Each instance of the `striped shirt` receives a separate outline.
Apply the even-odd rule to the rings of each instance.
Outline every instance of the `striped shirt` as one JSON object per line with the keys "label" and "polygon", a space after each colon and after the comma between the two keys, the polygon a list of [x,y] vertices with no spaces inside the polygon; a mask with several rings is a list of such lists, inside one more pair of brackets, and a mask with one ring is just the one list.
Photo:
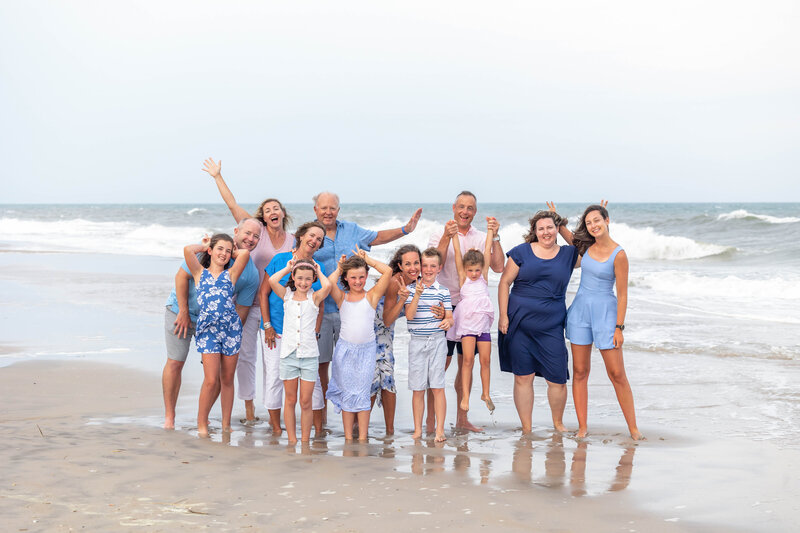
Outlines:
{"label": "striped shirt", "polygon": [[[442,319],[435,318],[430,308],[439,304],[443,304],[446,311],[451,311],[450,291],[445,287],[440,285],[438,281],[434,281],[433,285],[424,289],[419,299],[416,313],[413,319],[407,320],[407,326],[411,335],[418,336],[429,336],[436,333],[444,334],[444,331],[438,327]],[[406,301],[405,305],[409,305],[413,299],[416,287],[416,282],[408,286],[410,294]]]}

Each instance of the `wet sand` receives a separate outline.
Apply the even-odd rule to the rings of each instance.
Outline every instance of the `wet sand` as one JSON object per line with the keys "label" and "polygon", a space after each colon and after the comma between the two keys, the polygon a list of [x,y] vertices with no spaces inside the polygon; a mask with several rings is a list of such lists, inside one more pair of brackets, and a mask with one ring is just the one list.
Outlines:
{"label": "wet sand", "polygon": [[[307,448],[287,446],[286,439],[269,436],[265,424],[248,429],[234,422],[233,434],[198,439],[194,425],[202,369],[193,350],[184,371],[176,431],[162,431],[163,306],[177,263],[169,259],[72,254],[49,255],[0,254],[0,322],[3,328],[0,363],[0,422],[8,442],[0,450],[0,510],[6,530],[46,531],[139,529],[165,531],[201,526],[223,529],[346,531],[428,529],[473,531],[487,527],[549,531],[794,531],[800,516],[800,454],[796,424],[782,415],[796,401],[797,363],[703,358],[714,372],[697,373],[697,359],[660,353],[626,352],[626,363],[636,396],[640,426],[649,440],[635,445],[627,436],[610,386],[599,365],[590,379],[591,436],[584,441],[552,434],[543,386],[537,383],[533,436],[519,435],[509,376],[493,370],[492,389],[497,411],[491,417],[476,397],[469,417],[486,430],[481,434],[462,434],[452,429],[454,368],[448,370],[448,441],[443,445],[411,440],[410,396],[405,387],[404,339],[398,334],[397,351],[398,406],[395,436],[383,436],[382,411],[373,412],[368,445],[345,445],[339,416],[329,412],[331,433]],[[773,406],[776,416],[763,423],[757,405]],[[574,415],[568,402],[565,423],[574,429]],[[219,404],[212,411],[212,427],[219,427]],[[242,403],[235,402],[234,421],[243,415]]]}
{"label": "wet sand", "polygon": [[[570,452],[557,440],[533,438],[513,452],[514,469],[501,476],[491,468],[491,453],[460,453],[457,446],[435,447],[432,443],[396,445],[374,438],[367,445],[344,445],[338,437],[317,441],[307,448],[273,444],[263,428],[251,429],[250,445],[227,446],[219,433],[214,439],[199,439],[191,431],[171,431],[130,423],[125,419],[154,417],[158,404],[158,386],[151,375],[100,363],[73,361],[22,362],[0,369],[1,420],[8,442],[0,450],[4,473],[0,494],[0,511],[7,531],[121,530],[131,527],[153,531],[171,531],[202,527],[224,529],[349,531],[427,529],[476,531],[487,527],[508,530],[583,531],[730,531],[732,526],[693,523],[642,510],[627,491],[636,446],[623,447],[619,460],[603,466],[609,487],[594,497],[585,497],[591,472],[580,453]],[[483,483],[468,473],[473,463],[490,478]],[[231,438],[247,440],[238,430]]]}

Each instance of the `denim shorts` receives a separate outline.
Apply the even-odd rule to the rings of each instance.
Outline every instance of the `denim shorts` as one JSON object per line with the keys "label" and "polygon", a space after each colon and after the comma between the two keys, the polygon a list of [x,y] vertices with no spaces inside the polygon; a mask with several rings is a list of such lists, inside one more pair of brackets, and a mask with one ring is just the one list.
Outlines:
{"label": "denim shorts", "polygon": [[318,375],[319,361],[317,357],[308,357],[298,358],[295,350],[288,355],[280,359],[279,375],[281,380],[289,380],[299,378],[304,381],[316,382]]}

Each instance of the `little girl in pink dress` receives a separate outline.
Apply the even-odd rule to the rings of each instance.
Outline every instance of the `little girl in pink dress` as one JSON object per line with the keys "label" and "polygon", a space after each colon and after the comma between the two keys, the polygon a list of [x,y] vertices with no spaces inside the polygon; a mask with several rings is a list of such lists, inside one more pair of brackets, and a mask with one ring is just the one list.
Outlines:
{"label": "little girl in pink dress", "polygon": [[455,324],[447,333],[448,340],[462,341],[463,357],[461,372],[461,385],[463,393],[460,408],[468,412],[473,366],[477,347],[481,368],[482,398],[490,411],[494,411],[494,405],[490,397],[490,368],[491,340],[490,329],[494,319],[494,310],[489,294],[487,279],[489,264],[487,259],[490,255],[494,236],[492,230],[488,229],[484,253],[476,249],[470,249],[462,256],[459,237],[452,238],[456,266],[459,278],[460,290],[460,300],[453,313]]}

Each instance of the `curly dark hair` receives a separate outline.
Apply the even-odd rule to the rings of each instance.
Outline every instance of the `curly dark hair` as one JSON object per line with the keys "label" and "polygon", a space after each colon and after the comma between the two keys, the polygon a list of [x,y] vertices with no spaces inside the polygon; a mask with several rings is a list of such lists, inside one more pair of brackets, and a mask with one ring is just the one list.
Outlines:
{"label": "curly dark hair", "polygon": [[321,229],[323,233],[323,239],[318,249],[319,250],[324,246],[324,242],[325,228],[320,222],[316,221],[312,221],[304,223],[295,230],[295,248],[299,249],[301,239],[310,229],[315,227]]}
{"label": "curly dark hair", "polygon": [[595,243],[595,238],[587,231],[585,219],[591,212],[598,211],[605,221],[609,219],[609,214],[606,208],[600,205],[594,204],[587,207],[580,219],[577,227],[573,234],[573,246],[575,246],[580,256],[582,256],[591,245]]}
{"label": "curly dark hair", "polygon": [[351,270],[360,268],[364,268],[367,273],[369,272],[369,267],[364,259],[357,255],[353,255],[345,260],[341,267],[340,280],[341,284],[346,291],[350,290],[349,284],[346,280],[347,273]]}
{"label": "curly dark hair", "polygon": [[315,264],[311,260],[305,259],[300,259],[296,261],[292,270],[290,273],[289,279],[286,286],[293,291],[297,290],[296,289],[293,276],[295,271],[300,270],[311,270],[313,274],[313,282],[317,282],[316,268]]}
{"label": "curly dark hair", "polygon": [[402,256],[408,253],[414,252],[414,253],[418,254],[421,263],[421,252],[417,246],[412,244],[407,244],[397,249],[390,261],[389,265],[392,270],[392,274],[396,274],[401,272],[400,266],[402,262]]}
{"label": "curly dark hair", "polygon": [[538,221],[549,217],[554,223],[557,228],[562,224],[562,220],[566,223],[566,219],[562,219],[558,214],[550,211],[541,210],[534,214],[534,215],[529,221],[530,227],[528,232],[523,237],[526,243],[538,242],[538,238],[536,235],[536,225]]}
{"label": "curly dark hair", "polygon": [[265,223],[263,217],[263,208],[267,203],[274,202],[278,204],[280,208],[283,213],[284,217],[282,224],[282,228],[285,232],[291,220],[291,216],[288,214],[286,209],[283,205],[278,199],[273,198],[269,198],[262,201],[259,205],[253,216],[253,217],[257,219],[265,226]]}
{"label": "curly dark hair", "polygon": [[[234,245],[234,241],[232,237],[227,234],[220,233],[212,235],[208,249],[213,249],[219,241],[225,241],[230,242],[233,250]],[[199,254],[198,259],[201,265],[205,268],[209,268],[211,259],[210,255],[207,250],[205,250]],[[225,269],[228,269],[230,262],[224,266]]]}

